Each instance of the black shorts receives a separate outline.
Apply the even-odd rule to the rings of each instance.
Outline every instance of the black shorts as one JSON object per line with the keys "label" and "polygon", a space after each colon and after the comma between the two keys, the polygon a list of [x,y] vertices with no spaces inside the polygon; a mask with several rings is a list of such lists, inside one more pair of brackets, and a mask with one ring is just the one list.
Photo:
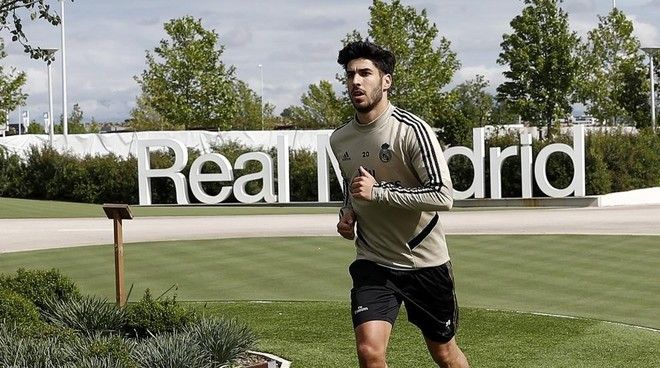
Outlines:
{"label": "black shorts", "polygon": [[444,343],[452,339],[456,333],[458,322],[458,308],[455,295],[451,261],[439,266],[406,271],[394,270],[366,260],[357,260],[349,266],[349,271],[353,280],[353,287],[351,291],[351,304],[353,324],[354,328],[367,321],[380,320],[387,321],[394,324],[402,302],[405,304],[408,315],[408,320],[420,329],[425,337],[433,341]]}

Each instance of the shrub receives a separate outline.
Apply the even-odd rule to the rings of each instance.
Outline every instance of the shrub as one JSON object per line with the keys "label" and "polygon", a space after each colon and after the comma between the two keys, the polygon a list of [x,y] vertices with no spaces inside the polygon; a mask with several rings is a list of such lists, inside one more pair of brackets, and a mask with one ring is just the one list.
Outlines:
{"label": "shrub", "polygon": [[20,267],[15,275],[0,275],[0,288],[12,290],[24,296],[42,310],[47,310],[47,305],[49,301],[67,301],[81,297],[80,293],[75,283],[55,269],[47,270],[27,270]]}
{"label": "shrub", "polygon": [[28,299],[12,290],[0,289],[0,323],[27,324],[33,324],[39,322],[39,312],[37,307]]}
{"label": "shrub", "polygon": [[140,367],[149,367],[186,368],[190,367],[207,368],[214,367],[199,345],[190,342],[190,335],[182,333],[174,333],[154,337],[143,341],[133,352],[133,357]]}
{"label": "shrub", "polygon": [[113,304],[108,303],[107,300],[89,296],[85,296],[77,299],[52,301],[48,304],[47,312],[44,313],[46,320],[58,326],[72,329],[78,331],[87,336],[93,336],[100,333],[104,334],[117,331],[121,331],[125,321],[124,309],[119,309]]}
{"label": "shrub", "polygon": [[21,336],[20,329],[16,326],[11,326],[4,324],[0,324],[0,367],[20,367],[41,368],[66,367],[70,361],[70,356],[66,350],[66,341],[56,336],[52,336],[45,338],[25,338]]}
{"label": "shrub", "polygon": [[182,329],[188,323],[196,319],[196,317],[193,312],[186,309],[177,303],[175,297],[160,299],[155,299],[152,297],[149,289],[147,289],[142,299],[135,303],[128,304],[125,308],[127,322],[124,328],[125,333],[138,337],[146,337],[167,332],[171,332]]}
{"label": "shrub", "polygon": [[68,348],[72,356],[78,358],[74,365],[77,367],[87,367],[91,368],[104,367],[116,367],[129,368],[138,367],[132,358],[132,354],[137,344],[133,341],[129,339],[125,339],[119,336],[113,336],[95,335],[95,336],[80,338],[71,343]]}
{"label": "shrub", "polygon": [[0,196],[13,197],[29,197],[25,190],[26,186],[24,184],[25,166],[19,156],[15,154],[10,154],[0,145]]}
{"label": "shrub", "polygon": [[199,345],[204,353],[216,364],[221,365],[232,363],[248,351],[256,346],[257,336],[247,326],[234,320],[228,320],[204,318],[188,326],[185,330],[190,336],[192,341]]}

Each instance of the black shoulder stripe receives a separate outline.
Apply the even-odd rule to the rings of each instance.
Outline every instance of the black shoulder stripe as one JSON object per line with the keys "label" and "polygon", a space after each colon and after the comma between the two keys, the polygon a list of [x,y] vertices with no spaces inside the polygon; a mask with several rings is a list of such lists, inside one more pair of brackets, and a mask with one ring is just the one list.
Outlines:
{"label": "black shoulder stripe", "polygon": [[423,161],[428,173],[431,186],[442,185],[439,166],[435,150],[428,132],[421,121],[413,115],[397,108],[393,114],[399,121],[411,127],[413,130],[419,142]]}

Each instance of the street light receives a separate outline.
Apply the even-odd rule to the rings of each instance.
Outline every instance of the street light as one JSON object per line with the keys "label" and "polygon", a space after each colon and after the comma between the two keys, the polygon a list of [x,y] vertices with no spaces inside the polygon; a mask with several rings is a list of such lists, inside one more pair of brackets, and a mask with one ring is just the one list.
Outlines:
{"label": "street light", "polygon": [[[68,117],[67,104],[66,63],[65,31],[64,14],[64,4],[65,0],[60,0],[61,6],[60,22],[61,28],[61,38],[62,60],[62,104],[63,126],[63,133],[66,137],[68,134]],[[52,110],[51,113],[51,122],[52,120]]]}
{"label": "street light", "polygon": [[660,51],[660,47],[643,47],[642,50],[649,55],[650,63],[650,76],[651,90],[650,94],[651,100],[651,110],[652,128],[655,132],[656,125],[655,102],[655,94],[654,87],[655,89],[654,83],[655,85],[654,76],[654,65],[653,58],[658,51]]}
{"label": "street light", "polygon": [[260,70],[261,88],[260,98],[261,116],[261,125],[263,131],[264,129],[264,98],[263,100],[264,92],[264,87],[263,70],[263,66],[262,64],[258,64],[259,70]]}
{"label": "street light", "polygon": [[54,134],[53,104],[52,89],[52,64],[50,60],[53,56],[53,55],[59,50],[55,48],[45,49],[46,53],[47,51],[49,61],[47,62],[48,78],[48,88],[49,104],[49,108],[48,112],[50,121],[49,134],[49,140],[52,147],[53,142]]}

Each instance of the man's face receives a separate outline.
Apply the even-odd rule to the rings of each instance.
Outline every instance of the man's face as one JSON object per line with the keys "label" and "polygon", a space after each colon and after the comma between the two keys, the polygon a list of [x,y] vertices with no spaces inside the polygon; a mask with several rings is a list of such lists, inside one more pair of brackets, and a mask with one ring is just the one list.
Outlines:
{"label": "man's face", "polygon": [[348,92],[352,103],[355,109],[362,114],[370,111],[382,101],[384,89],[389,89],[391,82],[391,76],[388,74],[383,75],[371,60],[361,58],[352,60],[348,63],[346,68],[347,86]]}

